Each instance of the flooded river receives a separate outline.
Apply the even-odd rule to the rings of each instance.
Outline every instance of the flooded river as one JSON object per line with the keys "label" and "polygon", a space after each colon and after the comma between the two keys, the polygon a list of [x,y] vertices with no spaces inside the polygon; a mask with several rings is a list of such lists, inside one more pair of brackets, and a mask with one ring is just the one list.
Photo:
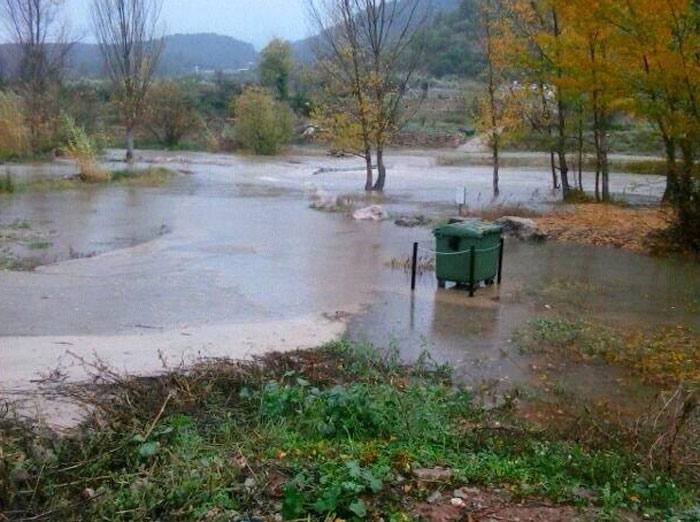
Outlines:
{"label": "flooded river", "polygon": [[[110,186],[58,191],[28,192],[0,198],[0,226],[16,230],[25,255],[39,256],[41,266],[32,271],[0,271],[0,386],[6,390],[27,389],[38,374],[58,366],[72,378],[86,376],[77,359],[96,357],[132,373],[158,371],[163,356],[171,362],[202,356],[241,356],[268,350],[315,346],[346,331],[352,337],[385,346],[396,344],[407,358],[428,349],[437,360],[451,362],[465,381],[527,381],[532,370],[528,360],[512,347],[512,332],[536,315],[553,311],[577,311],[605,323],[648,329],[671,324],[700,327],[700,267],[683,261],[648,258],[620,251],[555,243],[535,244],[507,241],[504,286],[481,291],[475,299],[455,290],[438,290],[432,274],[422,275],[416,293],[410,293],[408,273],[388,267],[389,260],[407,256],[413,241],[431,242],[429,228],[401,228],[390,222],[356,222],[346,215],[310,210],[309,194],[319,190],[337,194],[357,193],[363,182],[357,161],[301,152],[281,159],[260,159],[206,154],[142,153],[141,166],[161,165],[179,172],[176,177],[161,187]],[[489,205],[490,171],[485,167],[443,167],[427,152],[391,156],[385,208],[393,214],[447,215],[466,191],[469,205]],[[502,204],[550,207],[558,196],[548,191],[548,171],[509,168],[502,171]],[[652,199],[659,197],[664,185],[654,176],[613,175],[612,188],[619,195]],[[61,164],[54,167],[15,167],[15,177],[65,176],[72,166]]]}

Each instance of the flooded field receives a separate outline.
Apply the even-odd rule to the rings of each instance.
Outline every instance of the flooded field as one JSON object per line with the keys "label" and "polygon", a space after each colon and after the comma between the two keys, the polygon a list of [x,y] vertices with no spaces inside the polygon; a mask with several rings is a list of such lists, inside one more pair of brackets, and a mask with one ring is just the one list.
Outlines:
{"label": "flooded field", "polygon": [[[413,240],[431,244],[430,228],[400,228],[390,220],[379,223],[355,221],[346,214],[310,210],[311,193],[357,194],[363,180],[356,161],[303,152],[280,159],[261,159],[192,153],[143,153],[139,164],[164,166],[179,173],[161,187],[95,186],[79,190],[31,191],[0,198],[0,256],[32,259],[31,270],[0,270],[0,386],[7,391],[30,388],[37,375],[59,366],[70,379],[86,375],[76,358],[99,358],[120,369],[145,373],[159,370],[163,356],[172,363],[199,356],[240,356],[273,349],[291,349],[316,345],[346,332],[352,337],[386,347],[395,344],[408,359],[428,350],[436,360],[452,363],[466,382],[529,383],[535,372],[533,359],[519,352],[513,341],[514,333],[534,317],[550,314],[575,314],[610,325],[652,331],[667,324],[700,328],[700,269],[697,264],[670,259],[655,259],[613,250],[555,243],[535,244],[507,241],[504,286],[480,291],[474,300],[457,290],[438,290],[432,273],[422,275],[416,293],[409,292],[409,274],[389,267],[390,260],[408,256]],[[427,152],[391,156],[387,195],[380,202],[392,215],[419,214],[431,217],[450,215],[465,192],[470,206],[489,205],[490,170],[486,167],[440,167]],[[502,205],[550,208],[559,197],[547,189],[548,171],[509,168],[502,171]],[[614,194],[650,201],[659,198],[664,184],[656,177],[617,174],[610,181]],[[15,177],[70,175],[70,165],[13,167]],[[571,376],[575,383],[594,382],[598,374]]]}

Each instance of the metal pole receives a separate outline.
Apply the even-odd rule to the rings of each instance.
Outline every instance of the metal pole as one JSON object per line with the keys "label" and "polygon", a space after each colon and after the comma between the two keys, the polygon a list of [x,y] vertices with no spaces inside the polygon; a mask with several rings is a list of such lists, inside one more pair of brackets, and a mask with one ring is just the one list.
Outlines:
{"label": "metal pole", "polygon": [[500,241],[499,257],[498,268],[498,274],[497,281],[498,285],[500,285],[502,281],[502,274],[504,254],[504,245],[505,241],[504,238],[501,238]]}
{"label": "metal pole", "polygon": [[411,282],[411,290],[414,291],[416,287],[416,278],[418,258],[418,244],[416,241],[413,245],[412,269]]}
{"label": "metal pole", "polygon": [[469,288],[469,293],[470,297],[473,297],[475,293],[475,273],[476,251],[476,247],[472,246],[470,250],[470,265]]}

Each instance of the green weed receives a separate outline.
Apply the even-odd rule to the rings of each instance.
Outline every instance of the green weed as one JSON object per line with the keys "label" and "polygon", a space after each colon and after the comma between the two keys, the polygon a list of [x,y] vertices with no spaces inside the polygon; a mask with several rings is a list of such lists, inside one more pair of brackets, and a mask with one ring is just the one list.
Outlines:
{"label": "green weed", "polygon": [[31,250],[42,250],[49,249],[52,245],[52,243],[47,241],[33,241],[27,244],[27,248]]}
{"label": "green weed", "polygon": [[49,514],[59,520],[226,520],[282,514],[286,519],[338,517],[348,519],[406,517],[412,505],[431,493],[412,476],[413,468],[440,466],[451,469],[452,477],[430,488],[477,484],[507,488],[515,498],[538,496],[561,502],[584,504],[575,491],[585,488],[593,491],[598,507],[612,513],[619,508],[631,509],[655,518],[669,517],[693,506],[695,492],[676,483],[666,474],[649,470],[623,448],[588,448],[574,441],[549,437],[544,431],[534,431],[504,411],[486,411],[474,403],[470,394],[450,382],[447,370],[424,357],[415,366],[401,364],[395,351],[382,352],[344,341],[313,351],[271,355],[253,362],[219,361],[149,379],[125,379],[98,366],[97,388],[71,387],[63,392],[93,409],[93,413],[74,434],[62,438],[7,418],[0,423],[0,502],[11,520]]}

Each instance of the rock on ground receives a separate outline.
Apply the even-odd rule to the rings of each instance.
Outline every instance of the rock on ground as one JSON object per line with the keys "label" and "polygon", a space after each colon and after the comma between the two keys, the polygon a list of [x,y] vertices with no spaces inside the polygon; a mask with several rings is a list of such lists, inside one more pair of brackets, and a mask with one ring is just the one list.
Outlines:
{"label": "rock on ground", "polygon": [[406,216],[398,218],[394,223],[398,226],[410,228],[427,225],[429,221],[425,216],[419,215],[417,216]]}
{"label": "rock on ground", "polygon": [[452,477],[452,471],[448,469],[440,467],[433,468],[416,468],[412,470],[412,473],[415,478],[421,481],[433,482],[446,481]]}
{"label": "rock on ground", "polygon": [[356,210],[353,214],[353,219],[358,220],[380,221],[388,218],[388,213],[381,206],[377,205],[373,205],[368,207]]}
{"label": "rock on ground", "polygon": [[536,222],[532,219],[514,216],[505,216],[496,220],[495,223],[503,226],[504,232],[508,235],[515,237],[522,240],[526,240],[541,241],[547,238],[546,234],[540,230]]}

